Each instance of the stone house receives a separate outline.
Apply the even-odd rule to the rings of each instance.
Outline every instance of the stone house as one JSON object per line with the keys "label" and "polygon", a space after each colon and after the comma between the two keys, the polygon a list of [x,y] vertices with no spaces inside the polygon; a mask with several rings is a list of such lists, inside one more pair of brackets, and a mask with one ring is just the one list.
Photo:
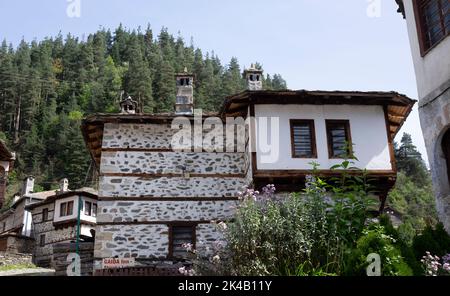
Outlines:
{"label": "stone house", "polygon": [[4,210],[0,216],[0,250],[22,253],[31,253],[33,247],[32,228],[31,224],[32,220],[31,213],[26,208],[26,206],[43,200],[53,192],[49,191],[36,193],[33,193],[34,183],[34,177],[28,177],[23,181],[22,191],[14,196],[14,200],[9,208]]}
{"label": "stone house", "polygon": [[345,154],[357,154],[356,166],[367,171],[374,183],[382,207],[388,191],[394,185],[396,177],[396,164],[393,151],[393,140],[416,101],[395,92],[324,91],[289,90],[262,91],[262,73],[253,67],[243,73],[248,85],[248,90],[227,98],[218,113],[201,115],[199,110],[194,110],[194,76],[186,72],[176,75],[177,95],[174,114],[141,114],[137,105],[130,97],[121,102],[121,114],[95,114],[87,117],[82,124],[84,139],[99,172],[98,212],[95,245],[95,269],[102,269],[102,259],[114,257],[134,257],[138,263],[147,265],[179,262],[185,253],[182,243],[191,243],[202,253],[222,236],[213,222],[231,218],[244,185],[259,189],[266,184],[275,184],[279,192],[301,191],[307,174],[312,174],[311,161],[318,163],[320,173],[328,177],[338,174],[329,168],[342,162]]}
{"label": "stone house", "polygon": [[15,158],[15,154],[9,151],[9,150],[3,141],[0,140],[0,208],[1,210],[5,202],[6,196],[6,189],[8,177],[8,173],[12,170]]}
{"label": "stone house", "polygon": [[439,218],[444,224],[446,228],[450,233],[450,37],[450,1],[446,0],[395,0],[399,6],[399,10],[403,15],[406,21],[415,71],[419,98],[419,115],[430,165]]}
{"label": "stone house", "polygon": [[35,241],[35,246],[33,252],[33,263],[41,267],[54,267],[53,252],[54,246],[63,243],[76,242],[78,236],[80,242],[93,242],[95,237],[95,230],[97,211],[97,192],[90,188],[83,188],[72,191],[68,190],[68,182],[66,178],[61,181],[60,189],[42,201],[28,205],[26,208],[32,215],[33,237]]}

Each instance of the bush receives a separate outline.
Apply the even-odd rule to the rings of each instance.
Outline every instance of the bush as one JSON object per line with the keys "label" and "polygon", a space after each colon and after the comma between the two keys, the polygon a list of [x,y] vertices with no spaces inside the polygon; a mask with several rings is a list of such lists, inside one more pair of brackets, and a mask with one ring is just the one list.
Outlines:
{"label": "bush", "polygon": [[416,259],[420,260],[427,251],[434,255],[441,257],[449,253],[450,253],[450,237],[444,228],[443,223],[438,223],[434,230],[432,226],[427,226],[421,235],[416,236],[413,241],[413,247]]}
{"label": "bush", "polygon": [[363,231],[363,235],[357,242],[356,249],[352,250],[346,265],[346,275],[353,275],[362,276],[366,275],[366,270],[369,263],[366,261],[369,254],[374,253],[379,254],[381,259],[381,272],[383,276],[408,276],[413,275],[413,271],[411,269],[402,257],[400,249],[395,245],[396,241],[392,236],[386,234],[386,231],[384,227],[380,225],[376,225],[368,228]]}
{"label": "bush", "polygon": [[273,185],[266,186],[261,193],[247,188],[241,195],[241,203],[232,222],[226,225],[224,235],[226,243],[221,250],[216,250],[211,258],[197,259],[194,264],[197,274],[234,275],[246,276],[265,275],[333,275],[342,274],[346,250],[355,244],[363,229],[370,201],[363,178],[347,176],[346,172],[349,168],[350,162],[346,161],[341,165],[332,169],[343,169],[340,177],[332,180],[333,185],[316,176],[307,176],[305,192],[285,196],[277,196]]}

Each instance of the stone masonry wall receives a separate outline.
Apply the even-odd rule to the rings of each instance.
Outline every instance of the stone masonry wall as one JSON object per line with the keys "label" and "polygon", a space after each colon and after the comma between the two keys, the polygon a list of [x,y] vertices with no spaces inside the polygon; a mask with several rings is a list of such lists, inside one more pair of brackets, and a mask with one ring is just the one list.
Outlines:
{"label": "stone masonry wall", "polygon": [[195,197],[235,197],[237,192],[246,184],[245,178],[230,178],[208,177],[193,177],[189,178],[177,177],[146,178],[142,177],[123,177],[125,176],[115,177],[100,177],[100,186],[99,195],[105,197]]}
{"label": "stone masonry wall", "polygon": [[156,260],[169,260],[169,227],[173,222],[180,223],[186,222],[198,224],[196,228],[196,241],[211,245],[219,235],[210,221],[225,220],[233,216],[237,201],[238,192],[249,183],[250,159],[246,153],[172,152],[171,147],[171,137],[178,130],[172,130],[170,124],[108,124],[104,125],[103,149],[110,149],[102,152],[100,171],[98,222],[94,256],[96,269],[100,268],[102,258],[116,257],[135,257],[137,261]]}
{"label": "stone masonry wall", "polygon": [[106,222],[131,222],[168,221],[198,221],[223,220],[231,218],[235,211],[238,201],[104,201],[99,209],[99,213],[97,217],[97,222],[101,223]]}
{"label": "stone masonry wall", "polygon": [[436,204],[439,217],[450,234],[450,186],[448,177],[446,159],[442,147],[442,141],[444,134],[450,129],[450,79],[442,88],[437,90],[427,98],[420,101],[419,112],[421,123],[431,169],[433,183],[433,187],[436,198]]}

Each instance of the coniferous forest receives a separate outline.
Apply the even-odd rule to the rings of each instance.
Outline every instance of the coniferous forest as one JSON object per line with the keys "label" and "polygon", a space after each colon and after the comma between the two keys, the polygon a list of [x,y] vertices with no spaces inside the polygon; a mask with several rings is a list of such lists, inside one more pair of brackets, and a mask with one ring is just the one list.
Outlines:
{"label": "coniferous forest", "polygon": [[[175,37],[165,28],[155,35],[149,25],[146,30],[130,30],[120,26],[114,32],[102,29],[82,39],[70,35],[50,37],[40,41],[22,42],[16,47],[3,40],[0,49],[0,137],[17,155],[14,172],[10,176],[9,196],[19,190],[21,180],[29,174],[36,178],[36,190],[53,189],[61,178],[68,178],[72,189],[92,185],[93,167],[80,131],[80,124],[83,117],[92,113],[117,112],[122,91],[140,102],[145,113],[172,112],[176,94],[174,74],[183,71],[185,67],[196,75],[195,90],[195,106],[206,111],[217,111],[225,97],[243,90],[245,86],[237,58],[233,58],[225,65],[214,52],[206,53],[195,47],[192,40],[187,44],[181,36]],[[286,83],[280,74],[264,76],[264,89],[286,89]]]}

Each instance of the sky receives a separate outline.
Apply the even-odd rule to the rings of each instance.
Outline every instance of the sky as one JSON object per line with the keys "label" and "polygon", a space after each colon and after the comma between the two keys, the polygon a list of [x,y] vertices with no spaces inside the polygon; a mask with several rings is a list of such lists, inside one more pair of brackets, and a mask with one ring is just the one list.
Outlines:
{"label": "sky", "polygon": [[[40,40],[48,36],[71,33],[82,38],[102,27],[113,30],[121,23],[129,29],[146,28],[149,23],[156,34],[164,25],[175,37],[179,34],[189,43],[192,37],[195,45],[205,52],[214,51],[225,65],[233,57],[237,57],[241,64],[247,66],[256,61],[260,62],[269,74],[279,73],[285,78],[290,89],[325,90],[396,91],[417,100],[416,82],[405,21],[396,11],[397,7],[394,0],[225,0],[41,0],[37,1],[21,0],[0,0],[0,40],[4,39],[16,46],[23,37],[27,41]],[[403,132],[411,133],[415,144],[426,160],[427,157],[416,106],[395,140],[399,141]]]}

